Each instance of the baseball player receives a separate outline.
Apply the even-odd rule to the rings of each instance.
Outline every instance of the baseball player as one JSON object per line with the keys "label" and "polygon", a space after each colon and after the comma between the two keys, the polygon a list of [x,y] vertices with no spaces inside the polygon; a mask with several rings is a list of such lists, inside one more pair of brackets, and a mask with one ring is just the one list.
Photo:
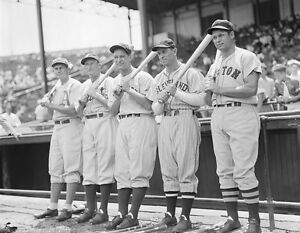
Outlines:
{"label": "baseball player", "polygon": [[49,156],[49,170],[51,186],[50,205],[44,213],[36,215],[34,216],[39,219],[41,218],[57,216],[59,211],[57,209],[59,196],[65,182],[67,188],[66,201],[63,209],[60,214],[56,219],[59,221],[63,221],[72,217],[72,203],[74,199],[76,191],[80,182],[80,175],[82,160],[81,151],[82,133],[83,125],[80,118],[76,112],[74,104],[79,99],[82,84],[78,81],[69,77],[69,62],[64,58],[58,58],[53,60],[51,66],[53,67],[54,73],[59,79],[54,91],[50,95],[46,95],[41,103],[41,105],[53,111],[53,119],[55,124],[53,129],[53,133],[51,138]]}
{"label": "baseball player", "polygon": [[[146,191],[149,186],[149,181],[153,173],[155,163],[157,146],[157,127],[151,108],[152,102],[145,97],[145,96],[153,82],[153,78],[148,73],[141,71],[133,79],[129,79],[134,69],[131,64],[131,60],[133,57],[132,48],[125,44],[116,44],[109,48],[113,54],[116,65],[120,73],[115,79],[115,87],[109,96],[111,111],[115,113],[119,113],[120,122],[117,131],[116,139],[115,176],[117,182],[118,196],[119,212],[107,227],[107,229],[120,229],[138,225],[138,212]],[[128,205],[131,192],[132,196],[131,208],[128,213]]]}
{"label": "baseball player", "polygon": [[[114,174],[113,176],[115,149],[115,136],[118,123],[116,117],[110,114],[108,106],[108,90],[112,84],[113,79],[110,77],[106,78],[98,87],[93,85],[103,76],[100,72],[101,68],[99,57],[93,54],[87,54],[81,61],[81,62],[90,78],[83,83],[84,92],[82,96],[79,100],[80,104],[76,110],[80,113],[82,109],[85,122],[83,133],[83,184],[85,188],[87,205],[87,209],[77,220],[78,224],[90,220],[92,224],[99,224],[108,221],[107,207],[112,186],[114,182]],[[98,184],[100,186],[101,198],[101,205],[98,212],[96,213],[97,207],[96,192]]]}
{"label": "baseball player", "polygon": [[[151,49],[158,52],[159,59],[165,69],[155,77],[155,85],[153,85],[147,96],[153,103],[153,110],[156,115],[162,115],[158,133],[158,141],[159,157],[167,205],[167,211],[161,223],[169,226],[176,225],[172,232],[182,232],[191,228],[190,213],[195,196],[197,192],[198,180],[195,174],[198,168],[199,162],[200,129],[197,118],[193,110],[199,109],[199,105],[204,105],[204,78],[201,73],[192,68],[188,69],[182,78],[177,83],[173,83],[180,71],[185,66],[177,60],[177,49],[174,42],[170,39],[165,39]],[[178,224],[175,214],[177,198],[180,191],[182,198],[182,210]]]}
{"label": "baseball player", "polygon": [[208,30],[208,33],[212,35],[215,47],[220,51],[220,55],[211,67],[207,75],[207,79],[210,80],[206,88],[207,96],[212,95],[212,104],[214,107],[211,120],[211,128],[214,151],[216,157],[217,167],[217,173],[219,177],[220,187],[227,210],[228,218],[224,224],[221,232],[228,232],[241,227],[238,217],[237,202],[240,191],[248,207],[249,213],[249,224],[246,233],[261,233],[260,220],[258,209],[259,197],[258,181],[254,172],[254,168],[258,154],[258,141],[260,129],[260,120],[257,111],[257,99],[256,95],[257,91],[258,81],[261,71],[261,65],[259,60],[254,53],[235,46],[235,37],[232,23],[226,20],[216,20]]}

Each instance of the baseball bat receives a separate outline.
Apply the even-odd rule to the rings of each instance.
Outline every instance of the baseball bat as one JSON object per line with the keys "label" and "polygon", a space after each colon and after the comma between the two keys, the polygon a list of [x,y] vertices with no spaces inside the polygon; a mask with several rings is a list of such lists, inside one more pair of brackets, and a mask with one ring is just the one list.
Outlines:
{"label": "baseball bat", "polygon": [[129,78],[128,81],[132,79],[147,65],[157,54],[157,52],[151,51],[147,56],[141,63],[132,73]]}
{"label": "baseball bat", "polygon": [[[147,56],[140,64],[132,73],[126,80],[126,81],[130,81],[131,80],[146,66],[157,54],[157,52],[151,51]],[[122,84],[120,87],[120,90],[116,90],[116,93],[119,95],[121,93],[122,89]]]}
{"label": "baseball bat", "polygon": [[173,80],[173,84],[175,84],[182,78],[185,73],[191,66],[202,53],[212,40],[212,36],[208,34],[205,37],[198,46],[194,52],[188,60],[184,66],[179,72],[178,76]]}
{"label": "baseball bat", "polygon": [[[96,89],[104,82],[106,78],[108,78],[111,73],[115,70],[116,66],[116,65],[114,62],[110,67],[105,73],[104,75],[95,81],[92,85],[92,87],[94,87]],[[87,102],[88,96],[87,94],[84,94],[80,100],[78,101],[82,103],[83,103]]]}
{"label": "baseball bat", "polygon": [[[184,66],[179,72],[177,77],[173,79],[173,85],[177,85],[175,84],[182,78],[185,73],[196,60],[202,53],[207,46],[208,46],[212,39],[212,36],[208,34],[207,34],[203,40],[201,42],[188,60],[184,65]],[[159,99],[158,102],[161,104],[163,104],[163,101]]]}

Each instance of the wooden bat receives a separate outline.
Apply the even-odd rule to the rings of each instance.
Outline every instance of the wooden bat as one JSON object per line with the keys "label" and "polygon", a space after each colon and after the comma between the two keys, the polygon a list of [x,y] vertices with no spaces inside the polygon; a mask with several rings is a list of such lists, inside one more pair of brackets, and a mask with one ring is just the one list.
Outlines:
{"label": "wooden bat", "polygon": [[[182,78],[185,73],[196,60],[202,53],[212,40],[212,36],[208,34],[205,37],[198,46],[194,52],[188,60],[184,66],[179,72],[177,77],[173,79],[173,85],[177,85],[175,84]],[[163,100],[159,99],[158,98],[158,102],[161,104],[165,103],[164,102]]]}
{"label": "wooden bat", "polygon": [[[116,65],[117,64],[113,63],[103,76],[96,80],[92,85],[92,87],[94,87],[96,89],[104,82],[106,78],[108,78],[111,73],[115,70],[116,66]],[[88,95],[86,94],[85,93],[79,101],[81,103],[86,103],[88,98]]]}
{"label": "wooden bat", "polygon": [[[127,79],[126,77],[126,81],[128,82],[134,78],[150,61],[157,55],[157,52],[151,51],[147,56],[140,64],[132,73]],[[116,90],[115,91],[115,92],[119,96],[122,91],[122,85],[120,85],[120,88]]]}
{"label": "wooden bat", "polygon": [[141,63],[132,73],[129,77],[127,81],[129,81],[135,77],[150,61],[157,55],[157,52],[151,51],[147,56]]}
{"label": "wooden bat", "polygon": [[212,36],[208,34],[205,37],[198,46],[194,52],[188,60],[184,66],[179,72],[178,76],[173,80],[173,84],[175,85],[183,76],[185,73],[197,59],[203,52],[207,46],[208,46],[212,39]]}

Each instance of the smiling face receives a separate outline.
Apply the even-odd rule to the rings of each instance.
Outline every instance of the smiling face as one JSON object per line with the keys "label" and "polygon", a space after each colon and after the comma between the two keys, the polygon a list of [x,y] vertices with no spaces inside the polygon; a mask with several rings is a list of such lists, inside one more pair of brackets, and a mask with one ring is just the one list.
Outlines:
{"label": "smiling face", "polygon": [[221,51],[227,51],[232,48],[232,47],[235,43],[234,42],[234,33],[233,31],[219,30],[214,30],[212,33],[213,42],[216,48]]}
{"label": "smiling face", "polygon": [[125,70],[130,68],[131,66],[131,55],[127,54],[124,49],[116,49],[113,54],[115,63],[118,69],[121,70]]}
{"label": "smiling face", "polygon": [[88,59],[87,58],[85,62],[84,63],[84,67],[87,74],[88,75],[92,77],[97,76],[98,76],[100,72],[100,67],[101,69],[99,62],[96,60],[92,58]]}
{"label": "smiling face", "polygon": [[175,48],[158,48],[157,51],[160,62],[163,66],[168,66],[172,64],[176,61],[177,57],[176,55],[177,53],[177,49]]}
{"label": "smiling face", "polygon": [[68,77],[69,73],[69,68],[64,64],[58,63],[53,66],[54,73],[57,78],[63,79]]}

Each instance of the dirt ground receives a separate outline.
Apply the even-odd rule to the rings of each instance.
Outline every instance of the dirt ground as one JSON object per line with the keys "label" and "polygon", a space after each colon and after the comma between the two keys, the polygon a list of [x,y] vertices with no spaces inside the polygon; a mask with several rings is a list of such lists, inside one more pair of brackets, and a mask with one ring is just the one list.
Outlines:
{"label": "dirt ground", "polygon": [[[33,216],[34,214],[39,213],[45,210],[49,204],[49,200],[42,198],[22,197],[16,196],[0,195],[0,228],[4,227],[7,222],[11,222],[11,226],[19,227],[16,232],[31,233],[80,233],[101,232],[105,231],[106,224],[96,225],[92,225],[88,223],[80,224],[76,223],[76,218],[79,215],[73,215],[73,218],[63,222],[58,222],[53,218],[37,220]],[[195,227],[203,229],[202,228],[212,224],[214,224],[226,219],[226,215],[225,211],[198,209],[193,209],[191,215],[191,219]],[[286,215],[276,214],[275,217],[276,222],[275,223],[276,229],[272,232],[279,233],[289,233],[300,232],[300,216],[296,215]],[[165,207],[157,206],[142,206],[139,216],[140,224],[144,224],[157,223],[164,215]],[[261,221],[263,229],[263,232],[270,232],[268,228],[269,227],[268,214],[262,212],[261,217]],[[117,214],[117,204],[111,203],[109,206],[109,212],[110,218]],[[241,222],[244,227],[247,223],[247,212],[239,212]],[[60,201],[59,208],[63,206],[63,201]],[[82,205],[82,202],[75,202],[76,205]],[[170,232],[170,230],[159,231],[162,232]],[[178,215],[180,210],[177,210]]]}

